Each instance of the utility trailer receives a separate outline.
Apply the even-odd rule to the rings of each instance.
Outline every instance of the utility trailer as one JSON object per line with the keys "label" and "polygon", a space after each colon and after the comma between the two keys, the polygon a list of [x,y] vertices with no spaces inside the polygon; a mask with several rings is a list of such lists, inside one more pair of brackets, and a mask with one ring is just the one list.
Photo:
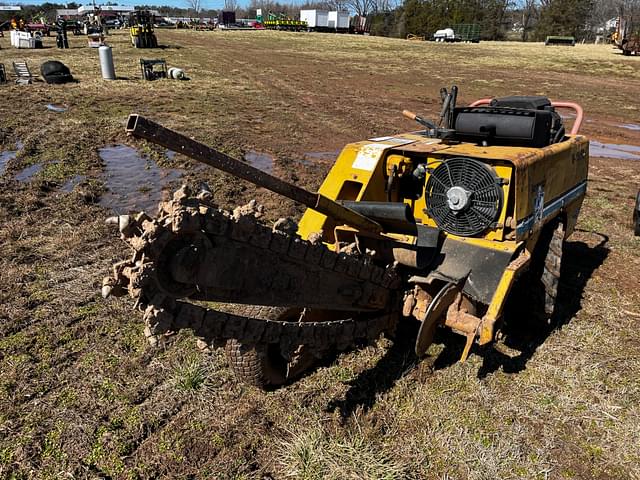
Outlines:
{"label": "utility trailer", "polygon": [[300,20],[306,22],[308,30],[316,30],[327,29],[328,27],[329,11],[325,10],[300,10]]}
{"label": "utility trailer", "polygon": [[328,27],[330,31],[343,32],[348,31],[349,27],[349,21],[350,17],[348,12],[344,11],[330,11],[328,14]]}
{"label": "utility trailer", "polygon": [[356,15],[350,18],[350,24],[349,33],[354,34],[369,34],[371,30],[371,20],[370,16],[364,16]]}
{"label": "utility trailer", "polygon": [[464,42],[479,43],[481,30],[480,29],[480,25],[476,24],[457,24],[452,26],[455,33],[455,35],[460,41]]}

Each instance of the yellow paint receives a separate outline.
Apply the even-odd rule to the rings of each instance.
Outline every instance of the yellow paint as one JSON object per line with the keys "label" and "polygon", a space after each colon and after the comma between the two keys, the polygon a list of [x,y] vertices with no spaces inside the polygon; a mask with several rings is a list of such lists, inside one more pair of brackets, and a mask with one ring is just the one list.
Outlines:
{"label": "yellow paint", "polygon": [[501,316],[509,293],[517,277],[523,270],[527,268],[531,258],[527,250],[523,250],[520,257],[510,263],[504,271],[490,304],[480,326],[480,335],[478,343],[481,345],[487,344],[493,340],[495,323]]}
{"label": "yellow paint", "polygon": [[[320,194],[332,200],[387,201],[386,183],[395,166],[399,175],[410,175],[417,164],[425,163],[427,167],[426,185],[429,173],[446,159],[454,157],[468,157],[482,161],[491,167],[499,178],[503,179],[503,201],[496,228],[490,228],[475,237],[460,237],[444,232],[449,238],[480,247],[510,252],[515,256],[516,251],[522,252],[504,271],[479,329],[479,344],[485,344],[493,341],[495,324],[502,314],[506,300],[516,278],[529,262],[528,252],[532,251],[538,239],[542,224],[533,225],[531,230],[516,235],[513,227],[519,222],[533,215],[537,187],[542,184],[545,205],[587,180],[588,158],[588,140],[581,136],[570,136],[563,142],[539,149],[531,148],[495,146],[487,147],[466,143],[446,145],[440,141],[415,134],[403,134],[384,140],[369,140],[346,145],[319,190]],[[346,233],[357,230],[336,224],[325,216],[308,208],[299,225],[299,234],[306,239],[313,232],[323,231],[329,248],[335,248],[335,231]],[[424,194],[415,200],[391,198],[409,204],[417,221],[430,226],[438,226],[425,212],[426,201]],[[564,206],[560,214],[565,218],[567,235],[573,231],[583,199],[582,195]],[[416,238],[409,235],[387,233],[387,236],[404,243],[415,244]],[[400,145],[404,140],[411,143]]]}
{"label": "yellow paint", "polygon": [[[503,188],[504,201],[498,219],[498,228],[490,229],[475,237],[458,237],[446,234],[458,240],[487,248],[514,252],[520,243],[528,238],[531,231],[506,241],[504,225],[508,218],[518,222],[534,213],[535,187],[543,184],[545,204],[586,179],[587,172],[588,142],[583,136],[572,136],[563,142],[539,149],[535,148],[495,146],[488,147],[467,143],[445,145],[436,140],[412,133],[393,136],[391,140],[376,141],[368,140],[347,145],[343,150],[319,190],[322,195],[334,200],[387,201],[385,188],[388,176],[395,164],[400,174],[409,174],[415,162],[426,162],[428,168],[436,168],[444,159],[456,156],[469,157],[484,161],[493,168],[496,174],[507,181]],[[308,209],[300,222],[299,233],[304,239],[313,232],[324,231],[333,231],[336,225],[325,216]],[[416,200],[403,200],[411,206],[415,218],[427,225],[436,226],[435,222],[424,213],[426,205],[424,195]],[[580,198],[565,207],[567,214],[568,232],[572,231],[582,199]],[[432,148],[435,144],[439,149],[431,153],[419,150]],[[401,140],[412,141],[405,145],[397,145]],[[349,182],[350,189],[343,189],[344,182]],[[533,230],[538,230],[542,225],[535,225]]]}

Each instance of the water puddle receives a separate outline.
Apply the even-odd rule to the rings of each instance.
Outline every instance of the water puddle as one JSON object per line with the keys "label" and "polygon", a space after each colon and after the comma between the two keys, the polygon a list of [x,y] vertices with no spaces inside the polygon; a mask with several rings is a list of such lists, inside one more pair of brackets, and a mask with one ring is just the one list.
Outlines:
{"label": "water puddle", "polygon": [[75,187],[81,183],[86,180],[86,176],[82,175],[75,175],[75,176],[66,181],[61,188],[61,191],[64,192],[68,193],[72,191]]}
{"label": "water puddle", "polygon": [[634,131],[640,131],[640,126],[639,124],[627,123],[625,124],[620,124],[619,126],[622,128]]}
{"label": "water puddle", "polygon": [[47,104],[46,107],[49,111],[51,111],[55,113],[62,113],[67,111],[68,110],[68,106],[67,105],[59,104]]}
{"label": "water puddle", "polygon": [[11,150],[0,152],[0,175],[4,174],[4,172],[9,161],[13,160],[19,152],[23,147],[21,140],[16,143],[16,150]]}
{"label": "water puddle", "polygon": [[136,149],[125,145],[114,145],[99,149],[99,154],[105,165],[105,183],[108,191],[103,194],[99,202],[101,206],[109,208],[118,213],[144,210],[150,212],[154,212],[163,196],[163,192],[169,189],[171,183],[176,181],[182,177],[184,171],[177,169],[161,168],[153,161],[140,155]]}
{"label": "water puddle", "polygon": [[589,150],[590,156],[597,157],[602,157],[629,160],[640,160],[640,146],[620,144],[612,144],[602,143],[591,139]]}
{"label": "water puddle", "polygon": [[302,162],[305,165],[311,165],[318,162],[323,163],[334,163],[341,151],[331,151],[329,152],[311,152],[305,153]]}
{"label": "water puddle", "polygon": [[274,160],[273,156],[265,153],[261,153],[253,151],[250,151],[244,154],[244,160],[251,165],[265,172],[270,174],[273,170]]}
{"label": "water puddle", "polygon": [[22,170],[15,175],[16,180],[24,183],[28,182],[38,173],[43,169],[43,165],[39,163],[38,164],[34,164],[27,167]]}

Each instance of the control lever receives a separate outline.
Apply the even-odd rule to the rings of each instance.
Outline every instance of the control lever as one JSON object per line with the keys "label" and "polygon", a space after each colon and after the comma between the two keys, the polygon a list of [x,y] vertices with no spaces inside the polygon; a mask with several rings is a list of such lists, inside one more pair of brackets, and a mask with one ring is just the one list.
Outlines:
{"label": "control lever", "polygon": [[415,121],[425,127],[427,136],[434,138],[446,139],[453,137],[456,131],[446,128],[441,128],[436,125],[432,122],[412,112],[407,110],[403,110],[402,114],[407,118]]}

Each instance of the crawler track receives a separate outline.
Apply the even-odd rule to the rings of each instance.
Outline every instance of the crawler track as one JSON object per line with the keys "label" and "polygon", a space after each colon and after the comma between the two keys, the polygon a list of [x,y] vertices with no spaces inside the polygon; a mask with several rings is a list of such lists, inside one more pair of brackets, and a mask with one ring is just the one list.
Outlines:
{"label": "crawler track", "polygon": [[[145,333],[151,343],[156,344],[179,329],[190,329],[209,345],[220,346],[229,338],[248,344],[279,344],[285,358],[301,345],[307,346],[317,355],[329,348],[341,350],[372,340],[395,327],[398,300],[396,290],[401,283],[393,267],[383,268],[373,263],[367,256],[333,252],[319,242],[311,243],[291,234],[276,230],[259,223],[260,209],[254,205],[231,213],[218,209],[202,195],[195,197],[184,187],[178,190],[171,201],[161,203],[156,220],[143,213],[135,217],[121,216],[118,221],[122,237],[134,251],[131,259],[114,265],[113,276],[105,278],[103,295],[122,295],[127,293],[136,300],[136,307],[144,312]],[[291,322],[250,318],[213,309],[207,302],[220,302],[310,308],[329,312],[326,321]]]}

